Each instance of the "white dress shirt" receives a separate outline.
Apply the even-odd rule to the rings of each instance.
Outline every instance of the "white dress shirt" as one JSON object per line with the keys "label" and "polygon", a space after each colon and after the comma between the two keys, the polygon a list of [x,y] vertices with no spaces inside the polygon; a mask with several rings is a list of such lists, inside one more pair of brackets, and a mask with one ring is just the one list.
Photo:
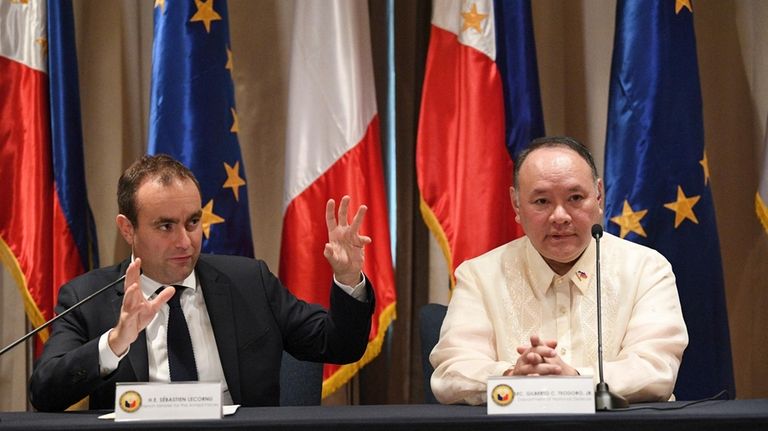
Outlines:
{"label": "white dress shirt", "polygon": [[[514,365],[519,356],[515,347],[530,344],[530,335],[539,335],[543,340],[557,339],[557,352],[563,361],[576,368],[583,375],[595,375],[597,367],[597,335],[595,281],[595,246],[593,241],[567,274],[559,277],[547,264],[527,238],[523,237],[461,264],[456,271],[457,281],[441,331],[440,339],[430,355],[430,361],[435,367],[431,382],[433,393],[440,402],[479,404],[486,402],[487,377],[501,375]],[[682,356],[688,340],[673,273],[669,262],[655,250],[606,234],[601,241],[604,371],[605,378],[611,389],[632,402],[670,399]]]}
{"label": "white dress shirt", "polygon": [[[186,287],[179,298],[190,333],[199,382],[222,382],[222,402],[225,406],[233,403],[230,395],[219,356],[216,342],[204,298],[194,270],[184,281],[178,284]],[[159,309],[157,314],[145,329],[150,382],[170,382],[167,343],[167,329],[170,307],[166,304]],[[107,344],[108,332],[101,337],[99,344],[101,374],[105,375],[115,370],[120,362],[127,354],[117,357]],[[157,291],[163,285],[142,274],[140,278],[140,286],[145,298],[152,299]]]}
{"label": "white dress shirt", "polygon": [[[198,375],[199,382],[222,382],[222,405],[231,405],[233,401],[229,392],[218,352],[216,341],[199,281],[194,271],[180,284],[186,287],[180,296],[180,303],[189,329]],[[148,355],[149,382],[170,382],[167,345],[167,327],[170,307],[165,303],[145,329]],[[121,356],[115,355],[108,344],[109,330],[99,338],[99,354],[100,372],[103,377],[118,368],[119,361],[127,355],[128,350]],[[362,281],[354,287],[341,284],[334,277],[334,282],[347,293],[360,301],[367,301],[366,281],[364,275]],[[142,274],[140,278],[140,286],[145,298],[153,298],[159,288],[163,285]]]}

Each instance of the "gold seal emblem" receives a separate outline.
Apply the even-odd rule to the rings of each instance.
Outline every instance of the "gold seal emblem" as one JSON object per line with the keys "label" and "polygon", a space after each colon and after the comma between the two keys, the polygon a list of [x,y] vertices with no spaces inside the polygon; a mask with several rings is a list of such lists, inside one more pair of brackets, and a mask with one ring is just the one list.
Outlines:
{"label": "gold seal emblem", "polygon": [[136,411],[141,407],[142,401],[141,396],[138,392],[134,391],[127,391],[120,396],[119,401],[119,405],[122,410],[127,413],[132,413]]}
{"label": "gold seal emblem", "polygon": [[514,390],[508,385],[504,384],[500,384],[493,388],[491,393],[491,397],[494,403],[500,406],[505,406],[510,404],[514,400],[515,394]]}

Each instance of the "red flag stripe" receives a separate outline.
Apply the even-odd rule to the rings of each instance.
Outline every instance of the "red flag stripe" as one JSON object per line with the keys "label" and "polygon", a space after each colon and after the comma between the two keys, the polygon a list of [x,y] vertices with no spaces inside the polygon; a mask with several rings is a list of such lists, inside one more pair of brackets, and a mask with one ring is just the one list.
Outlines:
{"label": "red flag stripe", "polygon": [[[26,313],[32,325],[36,327],[52,317],[58,289],[61,285],[83,271],[78,251],[59,203],[52,174],[51,149],[47,74],[23,64],[0,56],[0,169],[3,179],[0,183],[0,191],[4,204],[4,210],[0,212],[0,257],[16,282],[22,296]],[[40,331],[40,340],[47,340],[48,330]]]}
{"label": "red flag stripe", "polygon": [[0,134],[2,138],[2,151],[0,155],[0,165],[3,179],[0,183],[0,193],[7,204],[0,214],[0,235],[4,242],[3,260],[17,282],[25,301],[25,310],[34,327],[42,323],[52,310],[50,298],[44,298],[43,290],[50,287],[53,281],[51,268],[52,250],[50,243],[52,205],[53,201],[47,92],[47,75],[14,61],[0,57],[0,70],[3,76],[0,82]]}

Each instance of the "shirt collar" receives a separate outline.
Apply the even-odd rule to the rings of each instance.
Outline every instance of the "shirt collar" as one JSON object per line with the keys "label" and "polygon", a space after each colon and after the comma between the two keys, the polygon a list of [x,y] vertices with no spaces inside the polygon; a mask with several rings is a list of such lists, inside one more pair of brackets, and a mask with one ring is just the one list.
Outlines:
{"label": "shirt collar", "polygon": [[557,276],[533,245],[528,238],[526,242],[526,259],[532,288],[536,296],[543,297],[549,289],[553,281]]}
{"label": "shirt collar", "polygon": [[595,248],[594,241],[590,241],[588,246],[573,266],[565,275],[561,276],[555,273],[536,249],[529,240],[526,243],[526,258],[529,270],[529,275],[535,293],[542,295],[546,293],[553,284],[553,281],[559,279],[566,279],[570,281],[584,294],[587,292],[591,279],[595,276],[594,270],[595,260]]}

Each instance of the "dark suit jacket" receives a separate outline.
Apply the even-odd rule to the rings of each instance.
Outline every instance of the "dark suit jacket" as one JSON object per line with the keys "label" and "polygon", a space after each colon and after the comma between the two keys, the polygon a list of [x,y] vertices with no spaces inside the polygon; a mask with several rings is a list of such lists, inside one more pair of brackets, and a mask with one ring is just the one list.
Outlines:
{"label": "dark suit jacket", "polygon": [[[374,307],[374,296],[370,282],[367,286],[369,301],[361,302],[344,293],[337,285],[332,288],[330,313],[317,304],[308,304],[295,298],[269,270],[263,261],[233,256],[201,255],[195,269],[204,295],[226,381],[234,403],[249,406],[279,405],[279,379],[282,350],[301,360],[336,363],[349,363],[358,360],[365,351]],[[30,380],[30,400],[37,409],[43,411],[62,410],[90,394],[90,409],[114,409],[115,382],[140,382],[148,380],[147,342],[143,330],[114,372],[105,377],[99,375],[98,338],[117,323],[124,287],[121,283],[56,322]],[[67,283],[60,289],[56,311],[60,313],[125,273],[128,261],[118,265],[94,270]]]}

